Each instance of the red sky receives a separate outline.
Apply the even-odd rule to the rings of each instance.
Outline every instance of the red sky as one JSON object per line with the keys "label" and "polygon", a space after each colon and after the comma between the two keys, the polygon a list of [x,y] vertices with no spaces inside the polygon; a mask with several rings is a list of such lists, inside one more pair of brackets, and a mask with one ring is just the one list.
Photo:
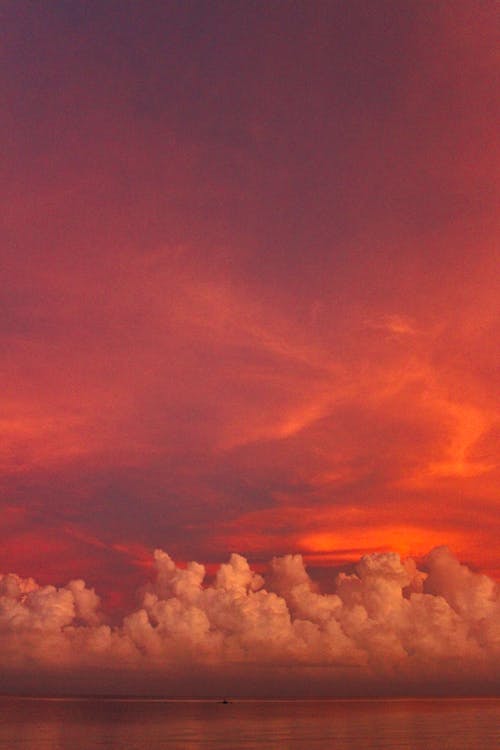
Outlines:
{"label": "red sky", "polygon": [[151,551],[159,546],[181,561],[196,559],[214,566],[236,550],[258,567],[274,555],[301,552],[312,569],[349,564],[367,552],[390,550],[417,557],[444,543],[472,567],[500,578],[498,467],[498,200],[496,2],[214,2],[55,2],[38,4],[22,1],[2,3],[1,355],[1,570],[60,584],[80,576],[116,604],[151,574]]}

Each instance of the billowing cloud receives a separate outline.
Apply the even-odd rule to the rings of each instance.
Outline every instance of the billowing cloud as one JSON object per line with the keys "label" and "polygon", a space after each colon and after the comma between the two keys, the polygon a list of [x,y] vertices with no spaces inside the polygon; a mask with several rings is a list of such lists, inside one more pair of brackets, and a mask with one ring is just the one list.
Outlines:
{"label": "billowing cloud", "polygon": [[[103,684],[117,691],[158,690],[210,694],[224,686],[233,694],[245,694],[257,684],[261,690],[306,694],[311,687],[330,694],[430,690],[493,691],[500,686],[500,597],[497,583],[461,564],[446,547],[437,547],[428,554],[421,566],[392,552],[365,555],[350,573],[339,573],[331,593],[322,593],[308,574],[300,554],[273,558],[264,577],[252,570],[244,557],[234,553],[207,583],[205,567],[193,561],[181,569],[164,551],[155,551],[156,579],[142,588],[140,606],[115,625],[108,624],[100,608],[99,597],[79,579],[59,588],[9,574],[0,577],[0,663],[12,689],[29,674],[38,678],[38,692],[57,684],[57,674],[74,676],[73,690],[85,673],[89,688],[99,692]],[[102,676],[115,675],[109,684]]]}

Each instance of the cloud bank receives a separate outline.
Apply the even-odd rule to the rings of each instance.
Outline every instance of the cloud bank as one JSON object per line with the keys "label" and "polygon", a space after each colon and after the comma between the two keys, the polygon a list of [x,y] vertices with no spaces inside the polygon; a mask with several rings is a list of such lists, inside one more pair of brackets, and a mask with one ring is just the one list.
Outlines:
{"label": "cloud bank", "polygon": [[432,549],[419,569],[415,561],[391,552],[363,556],[352,574],[338,574],[334,593],[321,593],[306,571],[300,554],[272,559],[265,578],[251,570],[246,559],[235,553],[219,568],[212,582],[206,584],[204,566],[193,561],[182,569],[162,550],[155,551],[156,579],[141,590],[141,606],[113,626],[107,623],[98,596],[79,579],[59,588],[9,574],[0,576],[0,665],[5,677],[4,690],[174,693],[200,695],[223,692],[234,694],[331,694],[439,692],[495,692],[500,686],[500,601],[498,584],[461,564],[446,547]]}

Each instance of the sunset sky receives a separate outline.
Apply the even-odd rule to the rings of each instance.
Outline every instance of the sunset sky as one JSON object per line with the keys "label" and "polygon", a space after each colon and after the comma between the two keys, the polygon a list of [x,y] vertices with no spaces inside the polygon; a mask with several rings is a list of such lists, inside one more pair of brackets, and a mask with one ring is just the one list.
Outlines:
{"label": "sunset sky", "polygon": [[236,551],[262,573],[271,557],[301,553],[313,578],[327,581],[330,569],[348,571],[365,554],[390,550],[417,559],[442,544],[471,569],[500,580],[498,345],[500,338],[498,254],[498,4],[492,0],[363,0],[320,2],[61,0],[42,3],[8,0],[0,4],[2,181],[1,296],[1,525],[0,570],[59,586],[81,577],[100,594],[108,611],[130,609],[136,588],[154,576],[153,549],[164,549],[183,567],[190,559],[205,564],[210,575]]}

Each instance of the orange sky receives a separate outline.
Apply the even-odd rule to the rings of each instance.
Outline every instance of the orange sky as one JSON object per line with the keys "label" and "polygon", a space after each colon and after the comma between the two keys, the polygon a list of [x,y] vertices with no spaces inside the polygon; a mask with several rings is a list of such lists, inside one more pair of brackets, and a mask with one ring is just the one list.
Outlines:
{"label": "orange sky", "polygon": [[498,275],[495,2],[298,3],[294,5],[129,3],[13,4],[4,13],[2,46],[4,173],[2,183],[0,452],[2,520],[0,568],[60,583],[79,575],[111,595],[132,590],[147,576],[150,549],[161,546],[181,560],[220,561],[236,550],[258,564],[275,554],[302,552],[312,568],[347,564],[365,552],[388,549],[419,556],[434,546],[447,543],[462,560],[499,578]]}

